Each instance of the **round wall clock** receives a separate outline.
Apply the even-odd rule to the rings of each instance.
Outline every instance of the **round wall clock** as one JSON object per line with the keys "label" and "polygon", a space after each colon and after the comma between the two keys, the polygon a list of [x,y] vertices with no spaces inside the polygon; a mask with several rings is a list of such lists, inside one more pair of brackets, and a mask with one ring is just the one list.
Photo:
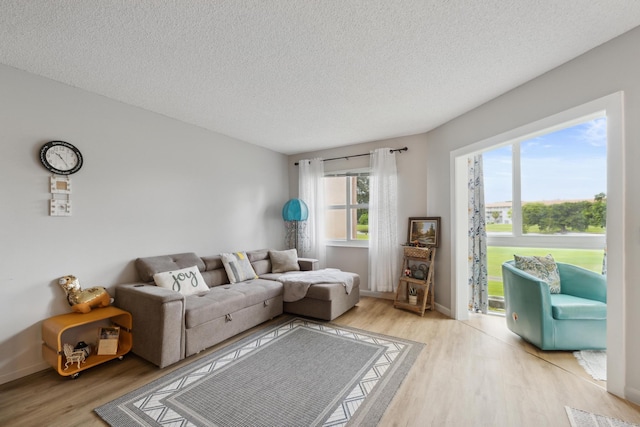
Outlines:
{"label": "round wall clock", "polygon": [[64,141],[50,141],[43,145],[40,151],[40,159],[45,168],[53,173],[63,175],[69,175],[78,172],[82,166],[83,160],[81,153],[74,145]]}

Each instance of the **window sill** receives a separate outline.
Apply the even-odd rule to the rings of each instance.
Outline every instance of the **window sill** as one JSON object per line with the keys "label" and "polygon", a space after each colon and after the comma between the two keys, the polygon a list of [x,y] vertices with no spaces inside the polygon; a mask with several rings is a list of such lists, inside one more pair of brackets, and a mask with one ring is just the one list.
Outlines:
{"label": "window sill", "polygon": [[532,247],[555,248],[588,249],[603,249],[606,245],[606,235],[602,234],[566,235],[528,235],[524,236],[502,235],[491,234],[487,233],[487,246],[518,247]]}
{"label": "window sill", "polygon": [[328,247],[346,247],[357,248],[368,249],[368,241],[328,241],[324,243]]}

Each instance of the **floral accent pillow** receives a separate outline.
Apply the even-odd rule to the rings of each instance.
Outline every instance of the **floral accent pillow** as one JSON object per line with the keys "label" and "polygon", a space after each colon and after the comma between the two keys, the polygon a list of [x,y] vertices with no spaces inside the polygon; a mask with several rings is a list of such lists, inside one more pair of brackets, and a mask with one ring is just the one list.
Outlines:
{"label": "floral accent pillow", "polygon": [[550,293],[556,294],[561,293],[560,278],[557,265],[551,254],[544,257],[536,256],[524,256],[514,255],[516,269],[517,268],[524,271],[544,281],[549,285]]}

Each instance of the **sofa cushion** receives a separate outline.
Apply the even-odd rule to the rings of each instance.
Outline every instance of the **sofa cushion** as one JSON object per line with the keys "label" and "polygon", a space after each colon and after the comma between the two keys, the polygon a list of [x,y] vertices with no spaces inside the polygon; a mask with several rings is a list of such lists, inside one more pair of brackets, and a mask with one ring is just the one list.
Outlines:
{"label": "sofa cushion", "polygon": [[607,308],[606,304],[599,301],[591,300],[564,294],[551,294],[552,318],[560,320],[606,320]]}
{"label": "sofa cushion", "polygon": [[191,328],[250,306],[263,303],[265,301],[276,297],[283,294],[283,288],[281,283],[268,280],[256,279],[238,283],[219,286],[210,289],[208,293],[196,296],[191,296],[186,299],[185,310],[185,323],[186,328]]}
{"label": "sofa cushion", "polygon": [[202,275],[209,287],[215,287],[220,285],[229,284],[229,280],[224,268],[214,270],[202,272]]}
{"label": "sofa cushion", "polygon": [[211,288],[209,292],[199,295],[193,295],[186,298],[185,303],[185,327],[189,329],[226,315],[231,314],[246,307],[246,299],[244,294],[227,289],[226,286],[220,286]]}
{"label": "sofa cushion", "polygon": [[213,256],[206,256],[201,258],[203,262],[205,265],[205,271],[211,271],[219,269],[224,269],[224,267],[221,256],[220,255],[217,255]]}
{"label": "sofa cushion", "polygon": [[514,255],[515,263],[515,267],[544,281],[549,285],[550,293],[557,294],[561,292],[560,276],[557,265],[551,254],[544,257],[536,256],[524,256]]}
{"label": "sofa cushion", "polygon": [[137,259],[135,263],[141,281],[146,282],[153,282],[153,275],[157,273],[197,266],[199,271],[205,271],[205,263],[194,253],[182,253],[178,254],[139,258]]}
{"label": "sofa cushion", "polygon": [[261,279],[276,281],[284,274],[282,273],[266,273],[264,274],[260,274],[259,277]]}
{"label": "sofa cushion", "polygon": [[231,284],[251,279],[254,279],[258,277],[255,272],[245,252],[237,252],[233,253],[224,253],[220,254],[228,277]]}
{"label": "sofa cushion", "polygon": [[230,285],[230,289],[235,292],[239,292],[243,294],[247,301],[247,306],[257,304],[266,300],[283,295],[283,287],[282,283],[275,281],[259,279],[256,279]]}
{"label": "sofa cushion", "polygon": [[291,250],[279,251],[269,251],[269,254],[272,266],[272,273],[282,273],[292,271],[299,271],[300,269],[298,262],[297,249],[289,249]]}
{"label": "sofa cushion", "polygon": [[269,249],[259,249],[261,250],[256,250],[248,251],[247,254],[247,258],[248,256],[250,262],[253,263],[263,260],[268,260],[270,259],[269,254]]}
{"label": "sofa cushion", "polygon": [[261,249],[247,252],[247,256],[252,265],[254,270],[258,276],[271,272],[271,262],[268,249]]}
{"label": "sofa cushion", "polygon": [[152,276],[157,286],[179,292],[180,293],[185,296],[208,291],[209,289],[204,279],[196,266],[193,266],[188,268],[157,273]]}
{"label": "sofa cushion", "polygon": [[205,280],[209,287],[212,287],[230,283],[229,279],[223,264],[222,259],[219,255],[215,255],[217,256],[202,257],[202,261],[204,262],[205,266],[205,270],[202,274]]}

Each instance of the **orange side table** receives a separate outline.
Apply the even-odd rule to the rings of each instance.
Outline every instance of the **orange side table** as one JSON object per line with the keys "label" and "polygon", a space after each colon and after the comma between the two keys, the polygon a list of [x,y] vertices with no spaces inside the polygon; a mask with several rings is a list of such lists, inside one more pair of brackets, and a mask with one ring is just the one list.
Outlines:
{"label": "orange side table", "polygon": [[[60,375],[75,378],[84,370],[116,358],[122,359],[132,348],[132,317],[130,313],[115,307],[111,306],[104,308],[95,308],[90,312],[85,314],[73,312],[52,317],[42,321],[42,353],[44,360],[52,366]],[[120,326],[117,353],[113,355],[95,355],[96,348],[81,364],[79,369],[76,363],[71,364],[65,369],[66,358],[63,349],[64,342],[74,345],[77,332],[88,329],[95,328],[95,338],[98,339],[99,328],[107,326]]]}

